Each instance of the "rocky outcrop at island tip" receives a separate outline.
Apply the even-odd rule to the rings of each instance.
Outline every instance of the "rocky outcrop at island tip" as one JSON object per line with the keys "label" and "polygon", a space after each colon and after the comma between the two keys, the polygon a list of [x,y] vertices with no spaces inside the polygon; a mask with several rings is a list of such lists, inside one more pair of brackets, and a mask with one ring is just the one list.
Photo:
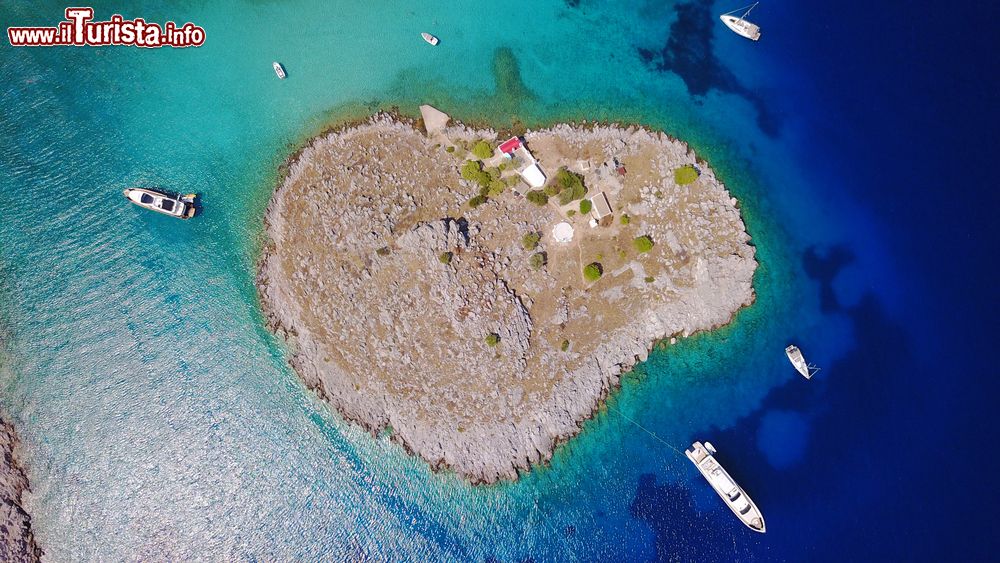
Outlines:
{"label": "rocky outcrop at island tip", "polygon": [[[517,478],[517,472],[549,458],[558,442],[574,435],[624,373],[645,357],[656,340],[720,326],[753,300],[754,251],[733,197],[682,142],[640,127],[561,125],[522,136],[532,154],[486,157],[477,139],[496,147],[496,133],[458,126],[436,127],[429,138],[405,120],[381,114],[364,123],[345,127],[317,137],[288,163],[287,174],[272,200],[265,218],[268,238],[257,279],[263,306],[272,329],[288,341],[293,369],[346,417],[375,432],[390,429],[392,438],[437,467],[447,467],[477,483]],[[532,157],[549,178],[548,199],[518,182],[516,168],[526,166]],[[576,235],[570,243],[557,242],[550,233],[558,222],[572,223]],[[590,203],[562,190],[574,180],[562,167],[583,180]],[[595,281],[582,274],[591,262],[602,275]],[[593,208],[606,197],[612,214]],[[678,170],[697,174],[682,182]],[[466,173],[458,173],[462,166],[487,174]]]}
{"label": "rocky outcrop at island tip", "polygon": [[12,425],[0,418],[0,475],[0,561],[21,562],[40,561],[42,553],[35,543],[31,528],[31,519],[22,506],[22,494],[29,489],[28,481],[14,453],[17,443],[17,437]]}

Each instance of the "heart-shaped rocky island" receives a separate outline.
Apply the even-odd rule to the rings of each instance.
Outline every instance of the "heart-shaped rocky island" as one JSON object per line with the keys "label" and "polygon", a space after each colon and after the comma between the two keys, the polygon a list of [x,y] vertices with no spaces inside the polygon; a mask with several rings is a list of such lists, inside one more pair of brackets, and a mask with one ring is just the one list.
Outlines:
{"label": "heart-shaped rocky island", "polygon": [[645,357],[656,340],[720,326],[753,300],[754,251],[733,197],[684,143],[640,127],[561,125],[502,141],[495,132],[448,124],[447,116],[425,105],[420,123],[384,114],[322,134],[292,158],[267,211],[267,243],[258,280],[263,307],[273,330],[289,341],[294,370],[345,416],[376,433],[391,427],[391,437],[437,467],[448,467],[476,483],[517,478],[517,471],[550,457],[556,443],[575,434],[622,374]]}

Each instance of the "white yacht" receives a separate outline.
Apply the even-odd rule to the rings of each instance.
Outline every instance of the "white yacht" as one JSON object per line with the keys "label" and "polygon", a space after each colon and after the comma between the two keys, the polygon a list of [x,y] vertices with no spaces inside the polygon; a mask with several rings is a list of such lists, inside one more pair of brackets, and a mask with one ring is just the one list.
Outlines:
{"label": "white yacht", "polygon": [[279,62],[276,61],[271,64],[274,70],[279,79],[285,79],[287,75],[284,68]]}
{"label": "white yacht", "polygon": [[[746,7],[721,15],[720,18],[729,29],[741,36],[754,41],[759,40],[761,34],[759,26],[746,20],[751,10],[755,8],[759,2]],[[747,10],[737,17],[732,15],[743,10]]]}
{"label": "white yacht", "polygon": [[426,32],[422,32],[421,35],[424,40],[428,43],[434,46],[438,45],[439,39],[435,36],[431,34]]}
{"label": "white yacht", "polygon": [[194,203],[197,194],[187,194],[179,197],[175,197],[165,193],[145,188],[127,188],[123,193],[128,200],[141,207],[179,218],[185,219],[193,217],[196,211]]}
{"label": "white yacht", "polygon": [[741,521],[752,530],[761,533],[765,533],[765,523],[762,514],[750,498],[713,456],[717,452],[711,442],[694,442],[691,448],[685,451],[686,456],[691,460],[713,488]]}
{"label": "white yacht", "polygon": [[807,379],[810,379],[820,368],[807,363],[802,353],[798,347],[794,345],[790,345],[785,348],[786,355],[794,367],[801,375]]}

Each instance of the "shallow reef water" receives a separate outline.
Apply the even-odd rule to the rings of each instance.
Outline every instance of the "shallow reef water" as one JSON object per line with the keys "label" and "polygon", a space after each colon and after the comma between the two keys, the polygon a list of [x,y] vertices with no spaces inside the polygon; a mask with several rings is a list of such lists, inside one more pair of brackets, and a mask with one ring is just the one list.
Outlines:
{"label": "shallow reef water", "polygon": [[[510,2],[502,4],[299,2],[133,2],[120,9],[126,17],[194,22],[206,28],[206,45],[191,49],[67,48],[27,49],[0,45],[0,245],[0,400],[20,432],[33,491],[27,503],[40,545],[53,560],[198,559],[652,560],[926,558],[990,553],[986,519],[959,524],[953,515],[980,511],[979,496],[950,494],[951,483],[977,482],[981,472],[955,465],[945,453],[975,450],[992,381],[961,384],[980,370],[994,312],[987,288],[996,271],[977,260],[988,206],[942,193],[940,166],[969,170],[995,146],[955,100],[965,92],[985,102],[981,80],[953,61],[978,60],[962,41],[918,40],[912,29],[959,29],[973,19],[966,8],[900,10],[847,1],[832,33],[826,11],[811,3],[761,5],[754,13],[765,34],[754,44],[727,32],[716,15],[733,8],[716,2]],[[505,128],[583,119],[643,123],[685,140],[712,165],[739,202],[758,254],[757,300],[728,326],[660,349],[628,376],[578,437],[558,448],[552,461],[511,483],[475,488],[340,420],[287,367],[283,345],[264,328],[252,281],[262,239],[262,216],[282,163],[305,139],[338,120],[393,107],[412,116],[420,103],[430,103],[462,120]],[[745,531],[680,453],[695,439],[713,441],[723,462],[762,508],[769,526],[766,536]],[[153,185],[201,194],[204,213],[189,222],[143,213],[121,200],[123,187]],[[66,5],[45,1],[0,6],[8,25],[55,25]],[[808,383],[793,372],[782,350],[793,341],[823,370]],[[420,40],[422,30],[442,38],[437,48]],[[931,507],[946,520],[911,518]],[[282,61],[289,78],[280,82],[270,67]],[[962,186],[989,186],[988,178],[973,177]]]}

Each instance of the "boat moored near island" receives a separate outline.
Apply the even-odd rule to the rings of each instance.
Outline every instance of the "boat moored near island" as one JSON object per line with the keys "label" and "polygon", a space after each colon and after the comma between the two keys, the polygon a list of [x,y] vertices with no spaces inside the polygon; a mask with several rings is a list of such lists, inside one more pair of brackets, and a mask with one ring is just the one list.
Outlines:
{"label": "boat moored near island", "polygon": [[123,195],[131,202],[141,207],[179,218],[186,219],[193,217],[196,213],[195,202],[196,194],[188,194],[176,197],[163,192],[146,188],[129,188],[124,190]]}
{"label": "boat moored near island", "polygon": [[713,456],[716,452],[715,447],[709,442],[702,443],[696,441],[685,453],[717,493],[741,521],[753,531],[765,533],[765,523],[761,512],[746,493]]}
{"label": "boat moored near island", "polygon": [[[759,2],[746,7],[726,13],[720,16],[721,21],[732,31],[745,38],[755,41],[759,40],[761,34],[759,26],[744,19],[749,15],[750,11],[756,7]],[[746,9],[739,17],[732,15]]]}
{"label": "boat moored near island", "polygon": [[794,345],[788,345],[785,350],[787,357],[798,372],[807,379],[812,379],[810,378],[821,369],[807,363],[800,349]]}
{"label": "boat moored near island", "polygon": [[287,76],[286,72],[281,63],[276,61],[271,64],[274,70],[279,79],[285,79]]}

